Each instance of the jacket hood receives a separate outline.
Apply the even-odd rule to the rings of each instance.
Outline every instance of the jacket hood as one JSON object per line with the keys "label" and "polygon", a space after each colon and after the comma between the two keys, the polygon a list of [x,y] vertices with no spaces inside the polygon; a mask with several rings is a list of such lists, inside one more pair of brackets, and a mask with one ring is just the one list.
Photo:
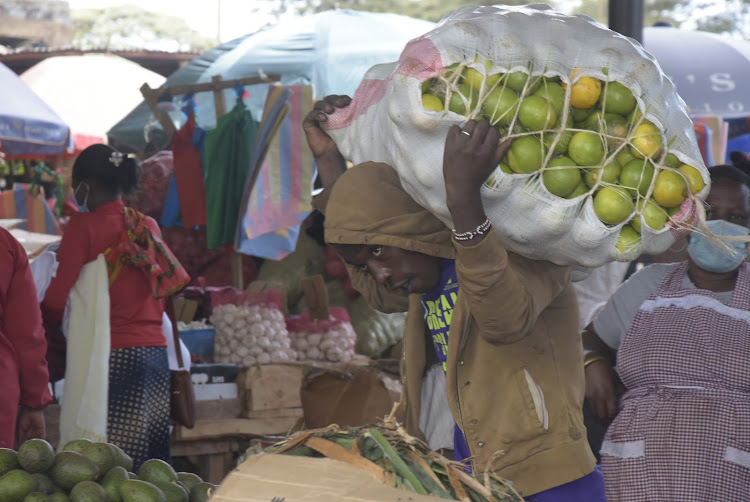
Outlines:
{"label": "jacket hood", "polygon": [[370,162],[355,166],[340,176],[330,191],[325,209],[325,239],[328,244],[347,244],[391,246],[432,256],[451,259],[455,258],[455,250],[452,243],[452,232],[442,221],[414,201],[402,187],[396,171],[386,164]]}

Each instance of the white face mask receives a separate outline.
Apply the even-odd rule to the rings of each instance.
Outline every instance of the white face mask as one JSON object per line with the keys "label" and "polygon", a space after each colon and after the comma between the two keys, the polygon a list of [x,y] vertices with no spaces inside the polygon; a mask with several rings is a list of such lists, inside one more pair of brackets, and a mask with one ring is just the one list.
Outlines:
{"label": "white face mask", "polygon": [[[724,241],[728,246],[733,249],[736,253],[729,253],[716,246],[702,234],[696,232],[691,235],[688,247],[688,253],[695,264],[705,271],[716,273],[725,273],[736,269],[744,262],[747,255],[747,242]],[[717,236],[747,236],[750,232],[749,228],[721,220],[711,220],[706,222],[708,229]]]}
{"label": "white face mask", "polygon": [[[89,185],[85,182],[80,182],[76,188],[73,195],[74,200],[80,212],[88,212],[87,203],[88,198],[90,191]],[[84,197],[83,202],[79,202],[79,190],[85,185],[86,192]]]}

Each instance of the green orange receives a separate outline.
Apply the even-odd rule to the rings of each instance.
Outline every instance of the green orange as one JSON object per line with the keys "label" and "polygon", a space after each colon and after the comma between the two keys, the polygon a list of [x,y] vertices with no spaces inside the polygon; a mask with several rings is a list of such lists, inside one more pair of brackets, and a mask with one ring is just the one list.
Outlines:
{"label": "green orange", "polygon": [[516,115],[519,107],[519,97],[517,93],[509,88],[502,87],[498,87],[488,93],[483,104],[483,113],[492,125],[508,126]]}
{"label": "green orange", "polygon": [[640,242],[641,237],[637,230],[635,230],[631,225],[624,225],[620,232],[615,246],[619,252],[624,253],[637,246]]}
{"label": "green orange", "polygon": [[530,131],[541,131],[546,130],[553,126],[557,120],[557,113],[554,107],[549,101],[538,95],[532,95],[522,100],[519,110],[519,122]]}
{"label": "green orange", "polygon": [[443,111],[444,105],[442,101],[436,96],[428,93],[422,95],[422,103],[424,107],[429,110],[436,111]]}
{"label": "green orange", "polygon": [[543,183],[549,192],[556,196],[564,198],[569,196],[582,182],[581,172],[577,165],[569,157],[563,156],[551,158],[542,174]]}
{"label": "green orange", "polygon": [[626,115],[634,110],[637,103],[633,93],[624,85],[618,82],[609,82],[605,87],[602,100],[604,105],[603,107],[605,112]]}
{"label": "green orange", "polygon": [[625,189],[610,186],[606,186],[597,192],[593,201],[594,212],[603,223],[610,225],[617,225],[627,220],[633,212],[635,208],[631,197]]}
{"label": "green orange", "polygon": [[604,159],[606,150],[604,143],[599,135],[593,132],[583,131],[574,134],[571,139],[568,148],[568,156],[580,166],[597,166],[601,165]]}
{"label": "green orange", "polygon": [[533,135],[526,135],[515,138],[506,156],[507,163],[514,173],[525,174],[531,173],[537,171],[541,168],[545,155],[545,150],[544,146],[539,138]]}
{"label": "green orange", "polygon": [[625,164],[622,169],[619,180],[620,185],[633,189],[632,195],[635,196],[635,190],[642,196],[646,195],[651,185],[655,170],[653,164],[647,159],[633,159]]}

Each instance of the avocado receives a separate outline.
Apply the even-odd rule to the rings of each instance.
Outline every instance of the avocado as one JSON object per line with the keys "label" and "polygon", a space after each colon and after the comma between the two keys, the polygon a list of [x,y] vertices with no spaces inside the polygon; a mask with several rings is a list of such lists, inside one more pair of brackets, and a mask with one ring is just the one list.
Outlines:
{"label": "avocado", "polygon": [[108,502],[121,502],[122,498],[119,491],[120,484],[129,479],[128,472],[122,466],[114,466],[103,478],[100,483],[106,493],[108,498]]}
{"label": "avocado", "polygon": [[107,495],[102,487],[94,481],[81,481],[73,487],[70,493],[70,502],[108,502]]}
{"label": "avocado", "polygon": [[193,487],[190,492],[189,498],[189,502],[207,502],[211,496],[216,486],[210,483],[206,482],[201,482]]}
{"label": "avocado", "polygon": [[0,479],[0,493],[3,497],[3,502],[22,502],[25,497],[36,490],[36,486],[33,479],[29,473],[19,469],[14,469],[4,474]]}
{"label": "avocado", "polygon": [[204,481],[197,475],[193,473],[187,472],[177,472],[178,481],[182,483],[188,492],[197,484]]}
{"label": "avocado", "polygon": [[128,473],[129,479],[139,480],[139,479],[138,475],[130,471]]}
{"label": "avocado", "polygon": [[40,492],[32,492],[26,496],[23,500],[23,502],[49,502],[49,498],[47,494]]}
{"label": "avocado", "polygon": [[92,461],[97,467],[101,475],[106,474],[110,469],[116,465],[117,455],[116,451],[110,444],[101,442],[93,442],[93,443],[86,445],[81,449],[80,454]]}
{"label": "avocado", "polygon": [[173,482],[177,480],[177,475],[171,465],[164,461],[159,459],[149,459],[140,466],[137,473],[140,480],[149,482],[160,481]]}
{"label": "avocado", "polygon": [[56,485],[65,490],[70,490],[79,482],[88,480],[93,481],[99,477],[99,471],[96,465],[90,460],[79,453],[72,451],[64,451],[57,454],[55,461],[50,471],[50,477]]}
{"label": "avocado", "polygon": [[78,453],[87,445],[92,443],[90,440],[81,438],[83,439],[78,439],[70,441],[63,446],[63,451],[73,451]]}
{"label": "avocado", "polygon": [[44,473],[51,467],[55,460],[55,452],[51,445],[46,440],[35,438],[26,441],[18,448],[18,461],[21,467],[29,473]]}
{"label": "avocado", "polygon": [[145,481],[135,480],[125,480],[120,486],[120,492],[123,502],[166,502],[166,498],[163,492],[154,485]]}
{"label": "avocado", "polygon": [[188,502],[189,496],[186,490],[176,482],[172,483],[163,481],[156,481],[152,483],[164,493],[167,502]]}
{"label": "avocado", "polygon": [[132,470],[134,465],[132,457],[126,453],[118,446],[114,444],[109,444],[115,449],[117,459],[115,464],[124,468],[128,471]]}
{"label": "avocado", "polygon": [[37,492],[41,492],[46,494],[50,494],[54,492],[55,488],[54,484],[50,478],[46,475],[41,473],[35,473],[31,475],[35,483],[36,489]]}
{"label": "avocado", "polygon": [[14,469],[18,469],[20,465],[18,461],[18,453],[14,450],[6,448],[0,448],[0,476]]}
{"label": "avocado", "polygon": [[62,491],[58,491],[48,496],[49,502],[70,502],[70,500],[68,496],[63,492]]}

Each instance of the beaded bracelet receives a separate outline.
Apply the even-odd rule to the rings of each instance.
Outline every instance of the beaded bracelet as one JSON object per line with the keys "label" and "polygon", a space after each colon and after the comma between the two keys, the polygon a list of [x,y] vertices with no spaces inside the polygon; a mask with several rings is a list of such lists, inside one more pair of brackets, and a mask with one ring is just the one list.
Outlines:
{"label": "beaded bracelet", "polygon": [[491,227],[491,223],[487,217],[485,221],[478,226],[473,230],[461,233],[457,233],[455,229],[452,230],[455,240],[460,241],[467,241],[472,239],[479,235],[482,235],[488,231]]}

